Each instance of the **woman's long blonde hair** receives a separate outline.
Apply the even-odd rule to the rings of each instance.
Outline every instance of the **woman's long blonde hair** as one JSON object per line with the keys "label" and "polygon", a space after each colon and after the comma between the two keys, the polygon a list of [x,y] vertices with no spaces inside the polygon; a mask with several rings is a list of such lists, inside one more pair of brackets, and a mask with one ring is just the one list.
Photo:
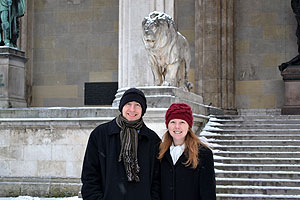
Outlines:
{"label": "woman's long blonde hair", "polygon": [[[201,145],[207,147],[209,147],[199,139],[192,130],[193,129],[189,128],[188,132],[185,138],[185,148],[184,152],[188,158],[188,160],[183,164],[187,166],[192,165],[192,168],[196,168],[198,164],[199,159],[198,156],[198,151]],[[159,154],[158,159],[161,160],[164,156],[167,151],[172,144],[173,140],[171,135],[170,134],[167,130],[163,137],[163,141],[161,143],[159,147]]]}

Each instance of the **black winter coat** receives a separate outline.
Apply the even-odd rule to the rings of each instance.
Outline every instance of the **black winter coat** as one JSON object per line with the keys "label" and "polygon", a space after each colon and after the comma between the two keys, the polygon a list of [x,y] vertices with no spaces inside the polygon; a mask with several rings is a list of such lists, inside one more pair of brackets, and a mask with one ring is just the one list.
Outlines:
{"label": "black winter coat", "polygon": [[169,149],[165,154],[165,155],[161,161],[161,200],[216,200],[216,187],[214,167],[213,155],[211,150],[205,147],[200,147],[198,155],[199,157],[199,162],[198,166],[194,169],[190,166],[186,167],[184,164],[187,160],[186,156],[183,153],[176,163],[174,166],[170,153]]}
{"label": "black winter coat", "polygon": [[94,129],[90,135],[85,154],[81,178],[83,184],[81,190],[82,196],[84,200],[153,200],[160,199],[160,164],[157,159],[158,147],[160,139],[155,132],[143,125],[139,132],[138,141],[138,163],[140,167],[140,171],[138,174],[141,182],[128,182],[123,163],[123,161],[119,162],[118,161],[121,146],[120,143],[120,129],[116,123],[115,119],[112,121],[101,125]]}

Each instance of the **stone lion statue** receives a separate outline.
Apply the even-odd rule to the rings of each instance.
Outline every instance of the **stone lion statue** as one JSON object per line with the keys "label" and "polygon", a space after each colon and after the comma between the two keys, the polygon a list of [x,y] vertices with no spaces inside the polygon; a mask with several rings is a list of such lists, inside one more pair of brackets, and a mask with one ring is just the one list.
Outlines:
{"label": "stone lion statue", "polygon": [[173,86],[177,87],[182,88],[187,91],[193,88],[192,83],[188,82],[187,74],[190,67],[191,55],[188,43],[184,36],[177,32],[175,23],[171,17],[164,13],[155,11],[150,13],[148,17],[145,17],[142,23],[143,33],[143,42],[148,53],[149,59],[149,64],[152,70],[154,77],[155,84],[161,86]]}

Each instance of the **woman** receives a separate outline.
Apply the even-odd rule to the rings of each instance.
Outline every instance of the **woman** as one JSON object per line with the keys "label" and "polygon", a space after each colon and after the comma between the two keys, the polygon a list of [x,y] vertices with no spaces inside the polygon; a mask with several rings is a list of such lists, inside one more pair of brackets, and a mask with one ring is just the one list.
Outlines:
{"label": "woman", "polygon": [[165,116],[165,122],[168,129],[163,138],[163,141],[160,145],[159,159],[161,160],[161,200],[181,200],[185,199],[190,200],[216,200],[216,188],[213,156],[212,151],[196,136],[192,130],[193,120],[192,111],[189,105],[182,103],[174,103],[168,109]]}

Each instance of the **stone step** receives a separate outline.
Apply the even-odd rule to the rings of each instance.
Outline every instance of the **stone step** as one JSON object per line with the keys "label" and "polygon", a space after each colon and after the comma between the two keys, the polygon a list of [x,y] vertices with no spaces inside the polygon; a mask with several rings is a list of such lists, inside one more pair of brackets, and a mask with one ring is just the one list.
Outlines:
{"label": "stone step", "polygon": [[263,145],[259,146],[255,145],[243,145],[245,146],[239,145],[220,145],[212,143],[209,143],[210,147],[211,145],[213,149],[216,149],[224,151],[246,151],[244,152],[252,151],[260,151],[285,152],[289,151],[293,152],[299,152],[300,150],[300,146],[290,145],[291,146],[277,145]]}
{"label": "stone step", "polygon": [[70,178],[48,177],[0,177],[0,196],[4,197],[27,196],[32,196],[45,197],[50,195],[53,197],[61,197],[62,195],[66,197],[69,196],[77,196],[82,184],[80,178]]}
{"label": "stone step", "polygon": [[249,185],[254,186],[273,186],[285,187],[283,186],[290,187],[299,187],[300,185],[300,179],[296,180],[288,179],[256,179],[249,177],[251,178],[219,178],[217,177],[216,179],[217,185],[241,185],[245,186]]}
{"label": "stone step", "polygon": [[241,134],[235,133],[237,134],[222,134],[216,135],[202,134],[200,135],[207,138],[207,139],[226,140],[288,140],[286,139],[293,140],[299,140],[300,142],[300,135],[293,134],[283,135],[265,134],[255,134],[247,135]]}
{"label": "stone step", "polygon": [[222,124],[250,124],[270,124],[274,125],[279,124],[299,124],[300,119],[295,118],[291,119],[279,119],[275,118],[271,119],[270,118],[262,119],[244,119],[238,118],[236,119],[230,120],[214,119],[210,119],[210,122],[213,123],[218,123],[215,125]]}
{"label": "stone step", "polygon": [[217,200],[285,200],[289,199],[294,200],[298,200],[300,199],[300,195],[275,195],[257,194],[228,194],[218,193],[217,196]]}
{"label": "stone step", "polygon": [[300,172],[300,165],[298,164],[231,164],[221,163],[215,162],[215,168],[216,168],[220,170],[225,170],[244,171],[289,171]]}
{"label": "stone step", "polygon": [[114,117],[120,114],[117,107],[62,107],[32,107],[30,108],[18,108],[0,109],[0,118],[68,118],[101,117]]}
{"label": "stone step", "polygon": [[247,178],[251,177],[251,179],[284,179],[299,180],[300,178],[300,172],[298,171],[234,171],[230,169],[231,170],[221,170],[217,168],[215,168],[216,178]]}
{"label": "stone step", "polygon": [[272,186],[257,186],[247,185],[243,186],[237,185],[217,185],[217,193],[228,194],[256,194],[275,195],[279,194],[284,195],[299,195],[300,193],[300,187],[296,187]]}
{"label": "stone step", "polygon": [[215,143],[221,145],[258,145],[256,146],[263,145],[272,145],[270,146],[277,145],[287,145],[300,146],[300,140],[291,140],[293,139],[285,140],[222,140],[209,138],[208,140],[207,138],[207,142],[211,143]]}
{"label": "stone step", "polygon": [[238,158],[242,157],[255,158],[262,158],[266,157],[273,158],[300,158],[300,152],[271,152],[265,151],[267,152],[259,151],[252,151],[254,152],[248,151],[249,152],[241,151],[225,151],[213,150],[215,156],[216,155],[224,157],[233,157]]}
{"label": "stone step", "polygon": [[247,199],[266,199],[270,200],[275,199],[300,199],[300,120],[300,116],[258,116],[254,115],[252,116],[223,116],[222,119],[218,118],[211,118],[204,130],[200,133],[200,137],[206,142],[210,144],[213,149],[214,155],[217,186],[217,200],[238,199],[242,200]]}
{"label": "stone step", "polygon": [[218,116],[214,115],[216,116],[211,116],[211,120],[213,121],[228,120],[242,120],[246,121],[263,120],[268,120],[273,119],[280,120],[278,119],[285,120],[293,120],[297,119],[300,120],[300,115],[220,115]]}
{"label": "stone step", "polygon": [[232,157],[222,157],[214,155],[214,161],[219,163],[232,164],[274,164],[274,163],[282,165],[282,164],[286,164],[290,165],[297,164],[300,166],[300,158],[278,158],[274,157],[264,158],[248,158],[236,157],[238,158]]}
{"label": "stone step", "polygon": [[231,129],[213,129],[205,130],[213,133],[215,133],[214,132],[222,134],[229,134],[238,132],[238,133],[250,135],[248,134],[263,134],[267,133],[280,134],[289,134],[300,133],[300,129],[287,129],[283,130],[279,129],[245,129],[233,128]]}
{"label": "stone step", "polygon": [[291,124],[283,123],[278,123],[274,124],[266,123],[230,123],[218,124],[214,124],[214,128],[215,127],[223,129],[234,129],[238,128],[245,129],[300,129],[300,125],[299,121],[298,123],[294,122],[296,123],[289,123]]}

